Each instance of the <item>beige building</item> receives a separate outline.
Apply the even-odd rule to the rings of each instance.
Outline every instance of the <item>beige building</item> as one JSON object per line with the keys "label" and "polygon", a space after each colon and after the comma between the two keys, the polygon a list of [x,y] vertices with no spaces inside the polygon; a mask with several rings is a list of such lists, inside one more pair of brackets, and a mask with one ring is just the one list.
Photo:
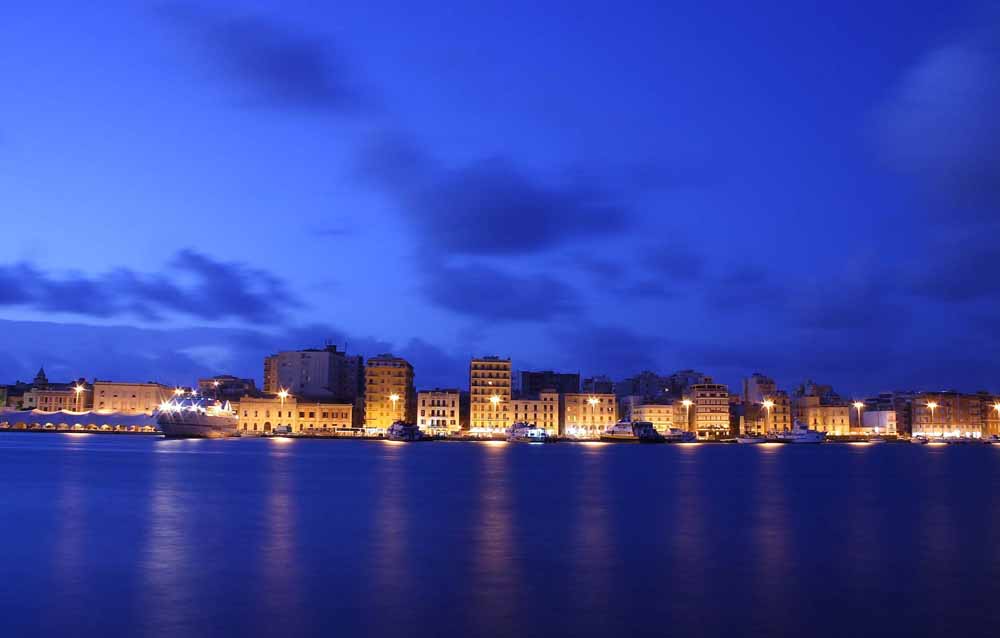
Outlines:
{"label": "beige building", "polygon": [[726,438],[730,433],[729,396],[728,386],[721,384],[711,383],[709,378],[708,382],[691,385],[684,399],[691,402],[690,406],[685,412],[688,422],[686,430],[695,432],[700,439]]}
{"label": "beige building", "polygon": [[607,427],[616,423],[618,419],[616,394],[569,393],[562,396],[561,407],[561,419],[563,426],[563,434],[574,437],[589,438],[600,436]]}
{"label": "beige building", "polygon": [[850,434],[851,429],[852,409],[851,405],[841,401],[819,396],[796,396],[793,400],[793,417],[806,425],[811,429],[837,436]]}
{"label": "beige building", "polygon": [[417,393],[417,423],[419,428],[434,434],[453,434],[461,430],[461,409],[460,392],[456,389],[435,389]]}
{"label": "beige building", "polygon": [[174,396],[174,388],[153,382],[137,383],[118,382],[95,380],[93,385],[94,405],[95,410],[105,410],[133,414],[151,414],[159,408],[160,404]]}
{"label": "beige building", "polygon": [[921,393],[914,396],[912,402],[912,436],[948,436],[978,437],[991,434],[997,417],[996,400],[993,396],[985,393],[975,394],[963,394],[955,392],[940,392],[936,393]]}
{"label": "beige building", "polygon": [[557,391],[545,390],[538,393],[537,398],[516,398],[511,401],[513,416],[513,422],[522,422],[531,424],[544,429],[549,435],[554,436],[558,435],[561,429],[560,416],[560,399]]}
{"label": "beige building", "polygon": [[414,370],[412,365],[404,359],[388,354],[382,354],[368,360],[365,369],[365,427],[371,429],[386,429],[397,421],[417,423],[416,394],[414,386]]}
{"label": "beige building", "polygon": [[661,433],[666,433],[674,426],[676,409],[674,403],[658,403],[656,404],[640,404],[632,406],[630,419],[633,421],[644,421],[652,423],[655,429]]}
{"label": "beige building", "polygon": [[511,407],[511,362],[509,358],[504,359],[493,356],[472,359],[470,363],[470,432],[474,435],[491,435],[504,433],[513,423]]}
{"label": "beige building", "polygon": [[29,393],[25,393],[24,398],[26,406],[30,405],[34,409],[50,412],[62,410],[71,411],[86,411],[93,408],[93,387],[82,379],[76,382],[68,383],[49,384],[43,387],[33,387]]}
{"label": "beige building", "polygon": [[289,396],[283,401],[275,394],[256,397],[245,396],[241,398],[237,412],[239,419],[237,428],[248,435],[261,435],[273,432],[280,427],[286,427],[295,434],[339,435],[360,435],[361,431],[352,427],[352,404],[327,403],[304,400],[300,401],[293,396]]}

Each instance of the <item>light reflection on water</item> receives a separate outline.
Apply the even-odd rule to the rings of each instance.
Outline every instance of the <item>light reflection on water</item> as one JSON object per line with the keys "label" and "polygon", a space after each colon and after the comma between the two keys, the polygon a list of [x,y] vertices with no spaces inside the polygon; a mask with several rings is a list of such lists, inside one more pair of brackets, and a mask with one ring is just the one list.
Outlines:
{"label": "light reflection on water", "polygon": [[0,435],[1,511],[0,530],[19,541],[0,546],[0,566],[17,581],[0,600],[0,636],[31,635],[23,627],[46,628],[51,635],[106,636],[506,635],[547,636],[800,634],[804,635],[919,634],[931,629],[962,635],[989,635],[1000,620],[998,606],[1000,510],[988,496],[1000,490],[1000,456],[987,446],[773,446],[484,445],[298,441],[173,442],[153,439]]}

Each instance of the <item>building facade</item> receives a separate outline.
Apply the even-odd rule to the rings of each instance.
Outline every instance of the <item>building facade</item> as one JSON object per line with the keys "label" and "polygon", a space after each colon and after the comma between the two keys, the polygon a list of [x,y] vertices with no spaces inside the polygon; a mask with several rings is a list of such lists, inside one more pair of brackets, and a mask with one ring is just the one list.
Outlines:
{"label": "building facade", "polygon": [[231,402],[237,402],[244,396],[253,396],[259,393],[256,383],[253,379],[236,377],[231,375],[219,375],[211,377],[198,379],[198,390],[200,394],[220,400],[227,400]]}
{"label": "building facade", "polygon": [[174,389],[168,386],[152,382],[140,383],[118,382],[95,380],[93,386],[94,408],[98,410],[105,410],[137,415],[142,414],[152,415],[162,403],[174,396]]}
{"label": "building facade", "polygon": [[280,428],[287,428],[295,434],[341,436],[359,436],[363,431],[353,426],[352,403],[331,403],[301,400],[291,395],[282,400],[278,395],[269,395],[241,397],[237,413],[239,419],[237,426],[240,432],[250,436],[270,434]]}
{"label": "building facade", "polygon": [[994,407],[997,403],[996,399],[987,393],[969,394],[949,391],[945,392],[925,393],[915,394],[911,402],[912,436],[944,437],[971,437],[976,438],[990,434],[991,422],[995,422],[993,413],[1000,410]]}
{"label": "building facade", "polygon": [[360,356],[349,356],[335,346],[329,345],[324,348],[281,352],[266,357],[264,361],[264,392],[275,393],[285,390],[299,397],[334,399],[339,402],[353,402],[361,396],[364,386],[364,374],[363,361]]}
{"label": "building facade", "polygon": [[897,429],[896,414],[894,410],[866,410],[862,412],[862,423],[860,429],[861,434],[876,435],[897,435]]}
{"label": "building facade", "polygon": [[544,429],[551,436],[559,435],[561,430],[560,413],[560,393],[550,390],[539,392],[536,397],[528,398],[522,397],[511,400],[513,422],[519,422],[528,423]]}
{"label": "building facade", "polygon": [[675,405],[672,403],[640,403],[631,407],[629,418],[633,421],[644,421],[652,423],[655,429],[661,433],[665,433],[674,427],[675,419]]}
{"label": "building facade", "polygon": [[412,365],[404,359],[385,353],[369,359],[365,367],[365,428],[384,430],[397,421],[402,421],[417,424],[416,394],[414,384],[414,370]]}
{"label": "building facade", "polygon": [[513,422],[510,402],[512,397],[511,360],[494,356],[481,357],[470,360],[469,390],[470,394],[470,432],[474,435],[487,436],[501,434],[511,426]]}
{"label": "building facade", "polygon": [[561,396],[561,421],[564,435],[579,438],[595,438],[600,436],[608,426],[614,425],[618,421],[617,402],[617,397],[613,394],[568,393]]}
{"label": "building facade", "polygon": [[453,434],[459,432],[462,426],[460,391],[456,389],[436,389],[417,392],[417,425],[422,430],[434,434]]}
{"label": "building facade", "polygon": [[554,390],[558,393],[580,393],[580,375],[576,373],[558,373],[551,371],[521,371],[520,376],[520,384],[519,389],[520,393],[530,396],[538,396],[543,390]]}
{"label": "building facade", "polygon": [[845,436],[851,434],[852,428],[857,429],[853,421],[855,408],[834,391],[831,385],[819,384],[809,380],[795,388],[792,397],[792,417],[810,428],[834,436]]}
{"label": "building facade", "polygon": [[688,421],[687,431],[693,431],[699,439],[717,439],[729,436],[730,428],[729,405],[729,394],[727,385],[712,383],[710,378],[708,382],[691,385],[685,399],[691,402],[690,407],[684,410]]}

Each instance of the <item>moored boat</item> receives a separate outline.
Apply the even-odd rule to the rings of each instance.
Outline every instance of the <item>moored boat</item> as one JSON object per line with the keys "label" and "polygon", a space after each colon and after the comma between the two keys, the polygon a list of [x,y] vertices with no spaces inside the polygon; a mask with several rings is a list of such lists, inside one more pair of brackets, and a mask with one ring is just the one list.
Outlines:
{"label": "moored boat", "polygon": [[535,425],[524,422],[517,422],[512,427],[508,435],[508,441],[515,442],[540,443],[544,443],[552,440],[546,430]]}
{"label": "moored boat", "polygon": [[191,397],[170,400],[161,404],[156,416],[158,426],[167,438],[223,438],[240,436],[237,429],[238,417],[228,401],[220,402],[204,397]]}
{"label": "moored boat", "polygon": [[385,438],[392,441],[413,442],[424,440],[424,435],[417,425],[400,421],[396,421],[387,429]]}
{"label": "moored boat", "polygon": [[773,440],[776,442],[794,444],[819,444],[825,442],[826,438],[826,433],[809,429],[802,421],[794,420],[792,429],[788,431],[777,432]]}
{"label": "moored boat", "polygon": [[599,438],[603,441],[612,442],[647,443],[662,443],[666,441],[665,437],[657,432],[651,422],[622,420],[611,426],[607,426]]}
{"label": "moored boat", "polygon": [[697,439],[695,433],[677,428],[670,428],[669,431],[661,435],[667,443],[682,443],[695,442]]}
{"label": "moored boat", "polygon": [[769,442],[771,440],[767,436],[759,435],[744,435],[736,438],[737,444],[757,444]]}

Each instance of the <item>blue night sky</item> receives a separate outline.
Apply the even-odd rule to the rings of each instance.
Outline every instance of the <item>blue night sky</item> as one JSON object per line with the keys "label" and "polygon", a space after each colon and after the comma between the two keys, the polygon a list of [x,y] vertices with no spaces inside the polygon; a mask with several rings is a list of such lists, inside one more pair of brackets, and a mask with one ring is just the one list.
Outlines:
{"label": "blue night sky", "polygon": [[997,389],[1000,243],[1000,12],[994,4],[956,2],[826,3],[821,12],[809,3],[675,2],[496,2],[416,4],[408,2],[83,3],[39,1],[0,9],[0,218],[0,380],[29,379],[42,363],[53,380],[80,376],[179,383],[214,372],[261,376],[261,357],[273,351],[335,342],[367,356],[390,350],[414,362],[418,386],[465,385],[469,355],[511,355],[516,369],[550,368],[619,377],[647,368],[666,373],[691,366],[733,385],[757,369],[788,387],[813,377],[848,394],[907,388]]}

